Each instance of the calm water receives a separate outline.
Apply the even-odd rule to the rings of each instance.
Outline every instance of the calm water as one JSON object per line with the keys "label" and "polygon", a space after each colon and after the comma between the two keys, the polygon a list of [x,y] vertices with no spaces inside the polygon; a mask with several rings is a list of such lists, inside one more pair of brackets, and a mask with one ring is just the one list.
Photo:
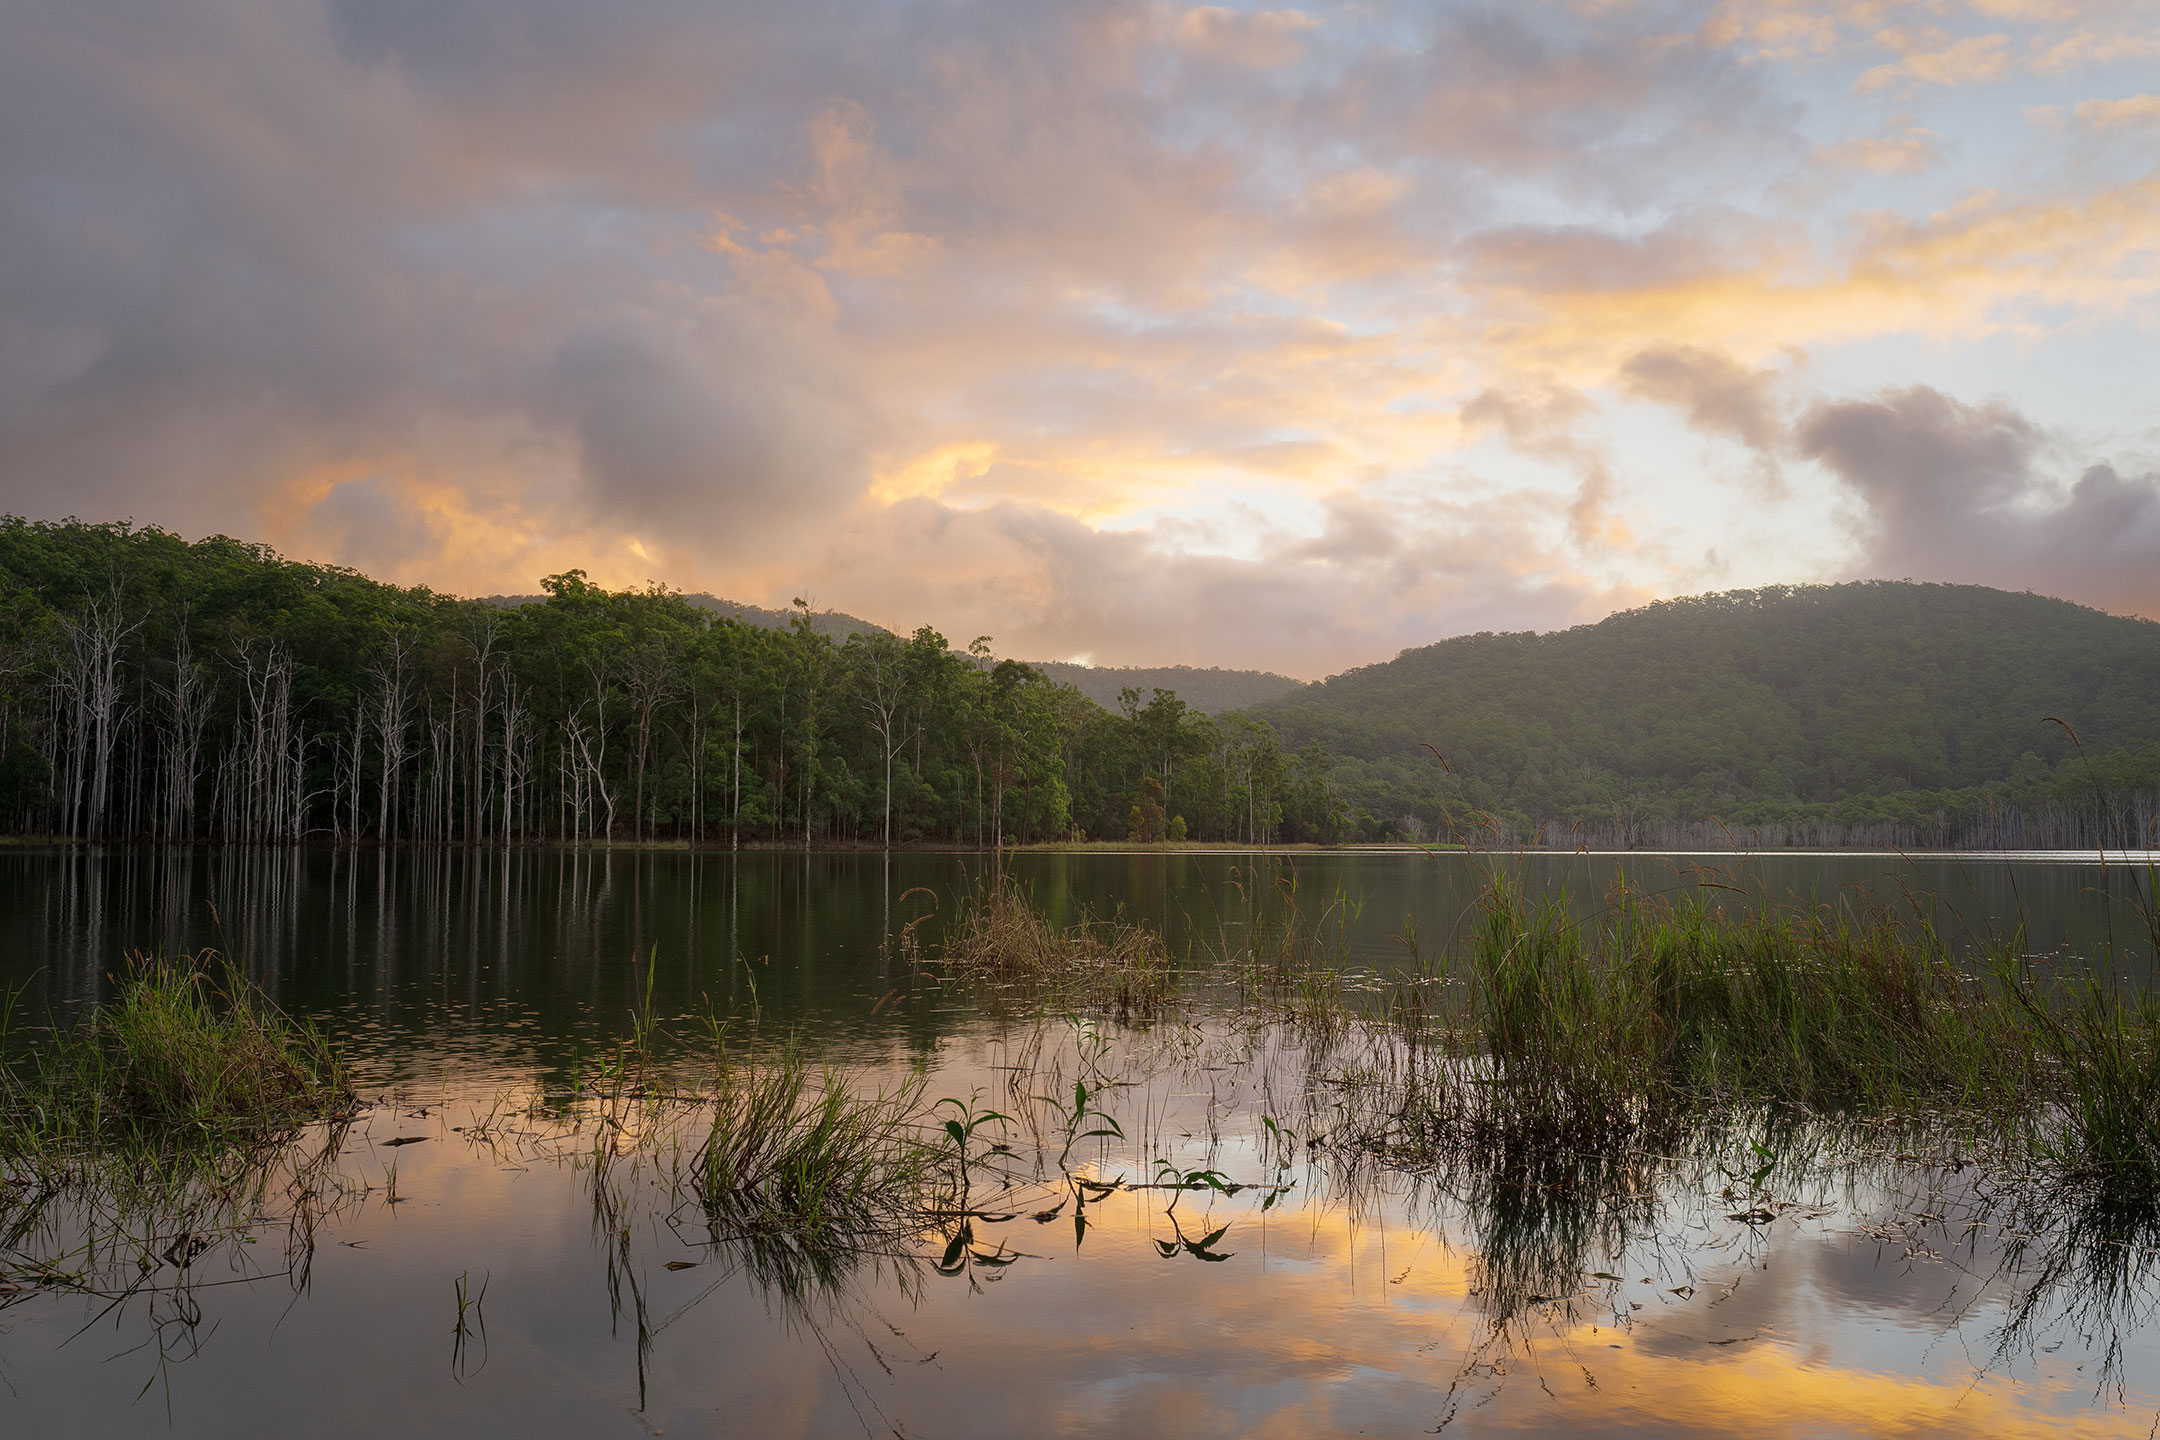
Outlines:
{"label": "calm water", "polygon": [[[1841,1165],[1783,1160],[1771,1224],[1736,1222],[1715,1161],[1683,1158],[1603,1191],[1510,1193],[1462,1175],[1351,1174],[1283,1156],[1262,1122],[1301,1115],[1302,1059],[1207,1021],[1137,1033],[984,1011],[899,960],[887,938],[921,914],[926,938],[984,876],[984,856],[0,851],[0,974],[30,1008],[65,1011],[99,995],[128,950],[227,950],[288,1008],[316,1016],[352,1046],[376,1105],[339,1159],[350,1186],[291,1275],[281,1232],[204,1256],[191,1293],[109,1306],[79,1297],[0,1293],[0,1434],[202,1434],[1296,1435],[1454,1433],[2139,1434],[2160,1418],[2160,1337],[2145,1268],[2055,1242],[2046,1216],[1991,1210],[1965,1177],[1861,1156]],[[1081,1232],[1064,1181],[1019,1166],[949,1273],[874,1263],[808,1295],[688,1238],[657,1194],[599,1212],[576,1116],[530,1120],[490,1146],[468,1138],[476,1115],[570,1091],[622,1032],[647,983],[664,1017],[731,1016],[888,1078],[925,1063],[931,1090],[1020,1113],[1035,1092],[1089,1073],[1127,1136],[1082,1148],[1083,1174],[1144,1179],[1162,1159],[1257,1187],[1231,1195],[1119,1190],[1088,1206]],[[1517,861],[1527,883],[1594,910],[1620,869],[1640,888],[1726,887],[1814,903],[1928,903],[1953,934],[2024,932],[2029,950],[2144,978],[2137,870],[2094,860],[1779,856],[1756,858],[1546,856]],[[1127,911],[1196,946],[1232,928],[1255,890],[1281,905],[1282,862],[1254,856],[1084,854],[1007,861],[1054,910]],[[1445,943],[1484,878],[1472,857],[1385,853],[1298,856],[1298,903],[1351,916],[1352,958],[1378,968]],[[461,1277],[485,1332],[454,1335]]]}

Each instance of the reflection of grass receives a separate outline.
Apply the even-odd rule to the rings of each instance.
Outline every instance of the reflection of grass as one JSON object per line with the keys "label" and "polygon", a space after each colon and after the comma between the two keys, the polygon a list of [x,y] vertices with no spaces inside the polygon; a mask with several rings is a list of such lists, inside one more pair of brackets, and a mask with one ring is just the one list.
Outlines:
{"label": "reflection of grass", "polygon": [[[116,995],[71,1026],[48,1031],[0,1031],[0,1306],[55,1292],[95,1297],[111,1311],[136,1303],[146,1310],[158,1366],[193,1349],[201,1313],[193,1298],[194,1277],[214,1254],[222,1268],[245,1276],[304,1275],[318,1221],[351,1196],[335,1174],[340,1141],[355,1104],[338,1058],[318,1031],[285,1017],[229,963],[142,960],[120,978]],[[258,1247],[257,1239],[282,1232],[284,1244]]]}
{"label": "reflection of grass", "polygon": [[1084,913],[1078,921],[1061,927],[1034,904],[1019,881],[1004,876],[971,899],[961,912],[947,939],[944,958],[957,972],[1029,987],[1048,1003],[1102,1007],[1121,1013],[1150,1014],[1176,994],[1177,971],[1163,937],[1155,930],[1117,918],[1101,919]]}
{"label": "reflection of grass", "polygon": [[813,1071],[799,1050],[790,1048],[755,1064],[721,1057],[701,1114],[702,1138],[690,1155],[682,1176],[718,1232],[785,1232],[810,1249],[896,1234],[915,1222],[944,1158],[927,1138],[922,1076],[914,1075],[893,1090],[868,1091],[838,1070]]}

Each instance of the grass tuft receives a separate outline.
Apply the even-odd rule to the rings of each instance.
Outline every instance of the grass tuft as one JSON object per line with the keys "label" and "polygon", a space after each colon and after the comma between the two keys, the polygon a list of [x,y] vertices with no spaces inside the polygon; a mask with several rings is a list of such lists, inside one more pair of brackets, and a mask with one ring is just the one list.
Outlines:
{"label": "grass tuft", "polygon": [[266,1144],[289,1136],[303,1126],[351,1111],[353,1094],[337,1054],[317,1028],[286,1016],[227,959],[206,956],[193,959],[136,958],[118,982],[117,994],[74,1025],[26,1037],[0,1032],[9,1055],[0,1069],[0,1160],[70,1157],[160,1143]]}
{"label": "grass tuft", "polygon": [[981,891],[963,908],[946,940],[943,959],[953,970],[995,982],[1028,986],[1042,999],[1069,1005],[1108,1009],[1119,1014],[1151,1014],[1167,1005],[1178,993],[1178,970],[1160,932],[1115,916],[1104,920],[1084,912],[1077,922],[1062,927],[1053,922],[1018,881],[1007,875]]}
{"label": "grass tuft", "polygon": [[687,1163],[689,1185],[714,1227],[740,1233],[784,1231],[806,1247],[817,1249],[874,1239],[915,1223],[941,1173],[944,1156],[927,1137],[930,1129],[920,1073],[889,1090],[867,1092],[838,1069],[813,1069],[799,1049],[791,1047],[752,1064],[722,1056],[710,1090],[704,1132]]}

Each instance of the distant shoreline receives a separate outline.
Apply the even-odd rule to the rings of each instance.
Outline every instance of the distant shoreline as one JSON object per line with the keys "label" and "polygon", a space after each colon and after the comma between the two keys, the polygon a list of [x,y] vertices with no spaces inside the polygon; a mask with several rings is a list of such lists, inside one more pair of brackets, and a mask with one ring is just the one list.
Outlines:
{"label": "distant shoreline", "polygon": [[1773,847],[1722,849],[1644,847],[1629,849],[1388,842],[1265,844],[1230,842],[1036,842],[997,848],[940,841],[892,845],[823,841],[811,846],[759,841],[736,846],[678,839],[595,841],[544,839],[498,842],[352,841],[310,837],[297,842],[249,844],[213,840],[167,841],[144,838],[90,840],[60,836],[0,836],[0,852],[48,849],[256,851],[267,850],[508,853],[512,852],[876,855],[885,854],[1162,856],[1228,854],[1275,855],[1394,855],[1618,858],[1638,856],[1723,860],[1763,858],[1878,858],[2160,866],[2160,850],[1893,848]]}

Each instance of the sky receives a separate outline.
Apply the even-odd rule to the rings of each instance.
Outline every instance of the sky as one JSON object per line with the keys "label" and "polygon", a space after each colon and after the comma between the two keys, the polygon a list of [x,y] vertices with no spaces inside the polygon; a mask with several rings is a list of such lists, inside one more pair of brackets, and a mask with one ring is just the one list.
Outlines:
{"label": "sky", "polygon": [[221,532],[452,594],[527,593],[573,565],[611,587],[660,582],[758,604],[810,603],[1032,659],[1260,667],[1311,679],[1462,632],[1568,626],[1674,594],[1878,576],[1984,583],[2160,619],[2160,0],[1755,0],[1247,7],[1142,3],[692,3],[688,0],[0,0],[0,511]]}

